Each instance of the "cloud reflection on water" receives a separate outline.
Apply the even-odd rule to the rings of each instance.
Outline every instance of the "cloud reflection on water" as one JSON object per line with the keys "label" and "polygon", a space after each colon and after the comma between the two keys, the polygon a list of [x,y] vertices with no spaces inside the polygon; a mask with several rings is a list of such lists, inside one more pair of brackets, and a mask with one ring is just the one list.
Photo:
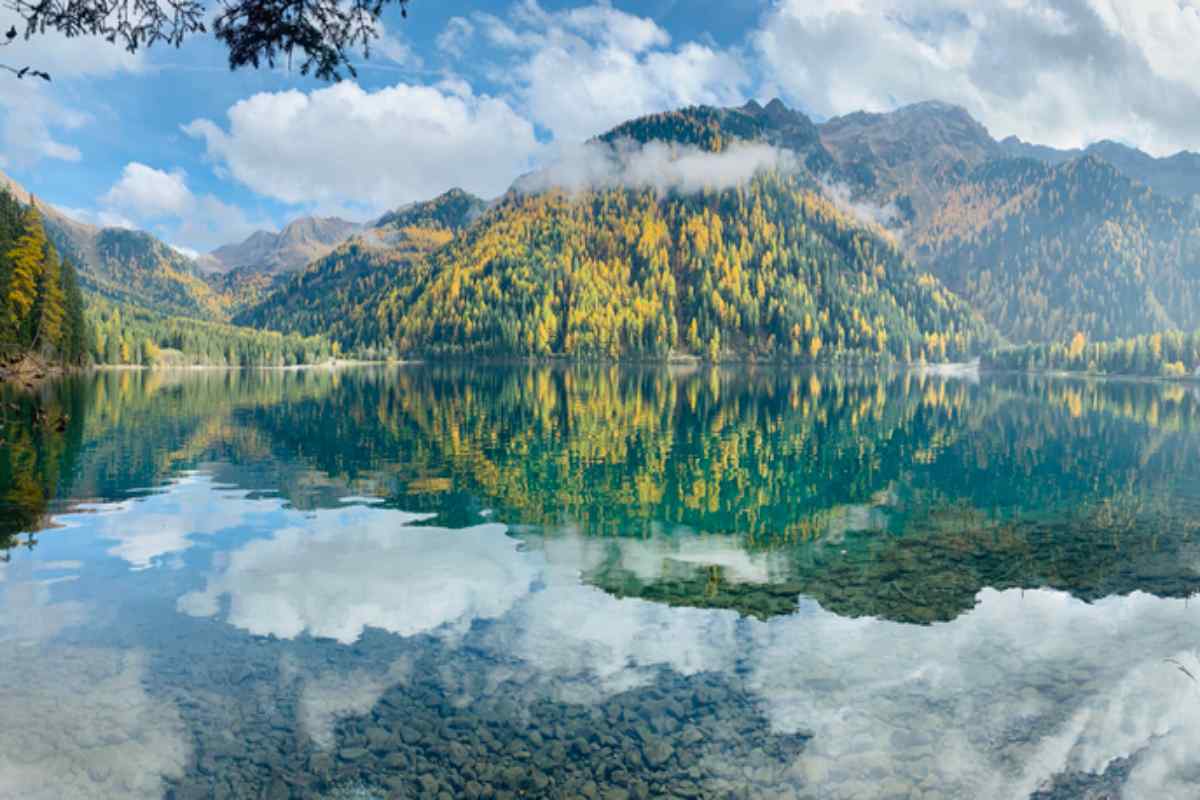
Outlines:
{"label": "cloud reflection on water", "polygon": [[[585,581],[600,564],[617,564],[650,583],[678,569],[720,566],[731,581],[755,586],[786,579],[787,563],[777,552],[750,552],[733,537],[690,535],[597,539],[567,528],[541,535],[491,523],[460,530],[424,526],[422,516],[363,504],[301,513],[275,499],[250,500],[196,477],[145,500],[74,518],[79,526],[125,543],[113,553],[137,568],[163,563],[162,508],[221,508],[215,522],[186,522],[175,544],[186,547],[196,533],[270,524],[267,536],[216,553],[200,588],[182,595],[177,609],[193,617],[215,616],[251,634],[289,639],[306,635],[353,645],[369,627],[406,637],[435,633],[450,648],[462,646],[488,654],[498,675],[482,683],[493,688],[513,683],[515,662],[524,665],[524,684],[562,701],[592,703],[653,683],[663,666],[685,676],[716,672],[750,693],[777,734],[811,733],[810,746],[790,768],[791,779],[820,784],[822,796],[837,797],[890,783],[936,787],[949,796],[1025,798],[1052,774],[1067,770],[1100,771],[1115,758],[1139,753],[1124,798],[1187,797],[1200,769],[1200,688],[1164,658],[1194,664],[1200,637],[1200,607],[1141,593],[1086,604],[1058,591],[984,589],[973,609],[946,623],[918,627],[874,618],[843,618],[801,598],[796,613],[760,621],[725,610],[673,606],[609,594]],[[88,650],[68,653],[60,668],[40,657],[32,684],[16,689],[20,658],[0,666],[0,681],[12,694],[0,732],[11,738],[21,728],[41,730],[39,768],[13,762],[17,747],[0,747],[10,762],[0,767],[10,797],[44,779],[68,796],[75,790],[55,780],[80,780],[97,752],[112,771],[89,779],[93,788],[117,779],[128,796],[148,795],[156,776],[178,773],[185,756],[177,713],[141,690],[142,655]],[[410,663],[349,671],[283,662],[280,680],[301,680],[298,720],[315,743],[330,747],[338,719],[367,713],[389,688],[408,681]],[[44,583],[16,583],[12,564],[3,585],[7,610],[39,607],[43,628],[0,622],[0,635],[35,643],[82,619],[80,608],[50,602]],[[100,751],[69,737],[116,731]],[[135,749],[143,753],[137,768],[122,772]]]}
{"label": "cloud reflection on water", "polygon": [[341,509],[287,514],[286,523],[271,539],[254,541],[228,554],[225,564],[208,578],[204,589],[181,597],[178,610],[193,616],[216,615],[222,596],[230,599],[227,621],[254,634],[291,638],[305,633],[350,645],[370,626],[408,637],[448,626],[464,630],[475,620],[502,616],[528,589],[537,572],[534,564],[517,553],[517,542],[506,536],[504,526],[493,524],[458,531],[412,526],[421,516],[358,506]]}
{"label": "cloud reflection on water", "polygon": [[[537,684],[563,700],[589,703],[651,682],[663,665],[685,676],[712,671],[743,680],[778,733],[810,732],[814,739],[793,774],[817,779],[843,768],[865,787],[873,775],[989,797],[1025,797],[1050,775],[1065,770],[1101,771],[1112,759],[1142,751],[1125,796],[1162,797],[1191,784],[1200,761],[1200,690],[1164,658],[1186,658],[1199,643],[1200,607],[1139,593],[1088,604],[1056,591],[982,590],[975,609],[948,623],[920,627],[870,618],[846,619],[803,600],[798,613],[761,622],[721,610],[669,606],[638,599],[618,599],[580,580],[601,561],[614,559],[646,581],[670,570],[672,561],[721,565],[738,581],[769,582],[779,569],[770,555],[739,552],[731,537],[595,540],[568,529],[546,537],[524,535],[524,548],[497,523],[456,531],[413,525],[417,516],[358,506],[291,518],[273,537],[234,549],[203,590],[183,597],[179,608],[193,615],[217,614],[220,596],[229,596],[228,622],[255,634],[292,638],[302,633],[352,643],[370,626],[406,636],[437,631],[454,634],[504,660],[517,659],[531,667]],[[318,675],[305,690],[309,723],[320,740],[339,714],[360,713],[400,676]],[[350,685],[369,688],[361,702],[350,702]],[[493,624],[471,630],[479,619]]]}
{"label": "cloud reflection on water", "polygon": [[54,640],[67,629],[94,621],[95,616],[82,601],[55,599],[54,586],[77,579],[80,563],[22,561],[7,565],[0,589],[0,710],[0,800],[62,800],[66,798],[161,798],[164,778],[181,775],[187,762],[189,738],[176,707],[168,700],[151,696],[144,687],[150,657],[145,651],[55,644]]}

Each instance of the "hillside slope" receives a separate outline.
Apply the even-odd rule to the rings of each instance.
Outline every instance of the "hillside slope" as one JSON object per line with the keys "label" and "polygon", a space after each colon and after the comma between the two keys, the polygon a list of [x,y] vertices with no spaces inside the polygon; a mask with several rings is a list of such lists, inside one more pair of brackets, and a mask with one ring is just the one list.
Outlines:
{"label": "hillside slope", "polygon": [[80,285],[84,292],[114,302],[129,304],[160,313],[212,320],[225,318],[221,300],[201,277],[194,261],[148,233],[121,228],[101,228],[77,221],[48,203],[41,203],[15,181],[0,172],[0,188],[5,188],[22,204],[36,204],[43,217],[47,236],[61,254],[76,264]]}
{"label": "hillside slope", "polygon": [[1066,343],[1077,331],[1094,340],[1113,339],[1173,329],[1191,330],[1200,325],[1200,219],[1190,206],[1163,197],[1118,172],[1112,165],[1089,156],[1052,167],[1030,160],[991,161],[949,192],[941,207],[907,240],[912,254],[977,309],[1013,342],[1048,341]]}
{"label": "hillside slope", "polygon": [[391,325],[379,317],[380,299],[400,281],[403,271],[453,239],[454,235],[475,221],[486,207],[482,200],[456,188],[430,201],[412,204],[389,213],[295,275],[289,277],[273,291],[235,315],[234,321],[247,326],[314,335],[329,335],[349,349],[363,353],[380,354],[395,350],[385,332]]}
{"label": "hillside slope", "polygon": [[435,355],[618,357],[663,357],[676,350],[716,358],[730,355],[814,361],[935,360],[964,357],[991,334],[985,325],[933,277],[919,271],[887,238],[862,227],[816,193],[802,177],[763,172],[742,188],[687,195],[633,189],[564,193],[510,194],[462,237],[400,275],[400,283],[384,297],[377,318],[404,353]]}

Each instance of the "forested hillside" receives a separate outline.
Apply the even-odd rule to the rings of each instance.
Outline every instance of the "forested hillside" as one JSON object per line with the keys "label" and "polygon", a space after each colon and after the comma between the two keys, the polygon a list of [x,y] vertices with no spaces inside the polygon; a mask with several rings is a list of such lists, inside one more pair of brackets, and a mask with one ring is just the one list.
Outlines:
{"label": "forested hillside", "polygon": [[[89,244],[93,254],[92,268],[83,270],[82,277],[83,289],[111,301],[143,307],[162,313],[205,319],[218,320],[227,318],[221,300],[199,274],[193,261],[146,232],[105,227],[96,231]],[[73,246],[70,241],[63,246]]]}
{"label": "forested hillside", "polygon": [[25,207],[8,191],[0,189],[0,328],[0,354],[6,357],[24,353],[34,353],[58,363],[79,364],[85,360],[89,349],[88,334],[83,315],[83,301],[74,266],[70,261],[61,257],[46,235],[41,215],[34,206]]}
{"label": "forested hillside", "polygon": [[259,328],[298,332],[305,335],[329,335],[347,350],[363,356],[388,356],[398,351],[392,334],[395,321],[380,305],[380,300],[403,280],[403,273],[442,246],[481,215],[486,204],[478,198],[456,189],[425,203],[414,204],[384,215],[376,224],[289,279],[261,302],[234,316],[235,323]]}
{"label": "forested hillside", "polygon": [[1006,370],[1047,370],[1081,372],[1096,374],[1175,378],[1200,378],[1200,329],[1188,335],[1179,331],[1161,332],[1139,337],[1091,343],[1082,333],[1077,333],[1066,343],[1041,343],[997,349],[984,355],[981,361],[984,367]]}
{"label": "forested hillside", "polygon": [[1114,167],[1091,156],[1053,167],[1027,160],[990,161],[953,189],[927,223],[910,236],[911,253],[1015,343],[1068,341],[1077,331],[1096,341],[1177,329],[1190,330],[1200,325],[1200,221],[1191,207],[1156,194],[1119,173]]}
{"label": "forested hillside", "polygon": [[677,350],[716,359],[731,355],[811,361],[939,360],[964,357],[991,338],[987,326],[935,279],[906,260],[890,241],[847,217],[795,176],[764,172],[739,189],[659,196],[654,190],[605,190],[571,195],[555,192],[510,195],[462,237],[400,275],[400,282],[382,299],[378,319],[403,352],[442,355],[618,357],[663,357]]}
{"label": "forested hillside", "polygon": [[[593,147],[611,146],[616,154],[656,141],[680,148],[666,152],[727,152],[736,141],[770,145],[796,157],[778,162],[781,173],[721,194],[648,193],[631,184],[562,195],[531,175],[450,243],[406,237],[348,244],[237,317],[238,322],[308,333],[329,331],[347,348],[424,354],[660,357],[670,353],[834,360],[964,357],[974,354],[983,332],[970,307],[1009,342],[1067,342],[1078,332],[1093,341],[1200,327],[1200,218],[1190,205],[1149,188],[1098,157],[1017,159],[963,110],[943,103],[923,103],[886,114],[852,114],[818,125],[777,101],[732,108],[695,107],[633,119],[596,138]],[[1162,161],[1099,146],[1145,177],[1162,173]],[[703,246],[693,240],[698,229],[706,229]]]}
{"label": "forested hillside", "polygon": [[133,306],[124,306],[96,300],[88,315],[92,318],[91,357],[95,363],[108,365],[274,367],[321,363],[339,354],[339,348],[326,337],[286,334],[181,317],[167,316]]}
{"label": "forested hillside", "polygon": [[[98,364],[179,366],[199,364],[241,366],[282,366],[328,360],[339,352],[327,337],[276,333],[242,328],[204,318],[222,314],[221,297],[212,292],[212,314],[186,301],[175,305],[159,291],[170,283],[160,279],[171,274],[170,261],[182,257],[145,233],[105,229],[96,238],[97,252],[107,254],[127,282],[120,292],[87,291],[82,286],[71,257],[62,256],[46,228],[62,230],[61,214],[43,212],[27,194],[20,198],[0,187],[0,356],[7,358],[28,353],[62,365]],[[129,268],[130,260],[147,256],[164,261],[143,271]],[[154,310],[154,306],[192,314],[170,314]],[[187,286],[195,277],[184,271],[185,282]]]}

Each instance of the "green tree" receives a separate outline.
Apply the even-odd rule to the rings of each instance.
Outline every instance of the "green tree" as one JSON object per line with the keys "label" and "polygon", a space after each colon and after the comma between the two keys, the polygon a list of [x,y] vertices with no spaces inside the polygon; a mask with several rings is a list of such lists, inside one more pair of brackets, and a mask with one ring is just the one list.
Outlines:
{"label": "green tree", "polygon": [[45,260],[47,241],[40,214],[32,205],[26,210],[23,221],[23,232],[7,255],[10,263],[10,271],[4,293],[4,300],[9,323],[17,332],[18,341],[22,338],[25,326],[37,297],[38,286]]}
{"label": "green tree", "polygon": [[47,242],[44,253],[43,267],[40,273],[35,308],[34,322],[35,328],[33,347],[47,354],[61,356],[66,312],[64,292],[61,283],[61,264],[57,253],[52,244]]}

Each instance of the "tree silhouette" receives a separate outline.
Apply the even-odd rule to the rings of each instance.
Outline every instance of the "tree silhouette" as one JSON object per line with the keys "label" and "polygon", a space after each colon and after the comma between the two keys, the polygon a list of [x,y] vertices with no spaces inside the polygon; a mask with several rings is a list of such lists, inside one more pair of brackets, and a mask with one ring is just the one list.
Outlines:
{"label": "tree silhouette", "polygon": [[[357,74],[349,58],[359,47],[367,58],[371,42],[379,36],[379,19],[387,5],[398,5],[405,18],[410,0],[221,0],[211,24],[212,33],[228,48],[230,68],[271,66],[283,60],[290,66],[297,58],[300,72],[328,80],[339,79],[344,69],[352,76]],[[209,32],[205,3],[200,0],[0,0],[24,20],[24,40],[53,31],[69,37],[97,36],[132,53],[160,42],[179,47],[188,36]],[[50,81],[50,74],[37,69],[0,64],[19,78],[37,77]],[[21,34],[15,25],[7,31],[1,46],[13,43]]]}

